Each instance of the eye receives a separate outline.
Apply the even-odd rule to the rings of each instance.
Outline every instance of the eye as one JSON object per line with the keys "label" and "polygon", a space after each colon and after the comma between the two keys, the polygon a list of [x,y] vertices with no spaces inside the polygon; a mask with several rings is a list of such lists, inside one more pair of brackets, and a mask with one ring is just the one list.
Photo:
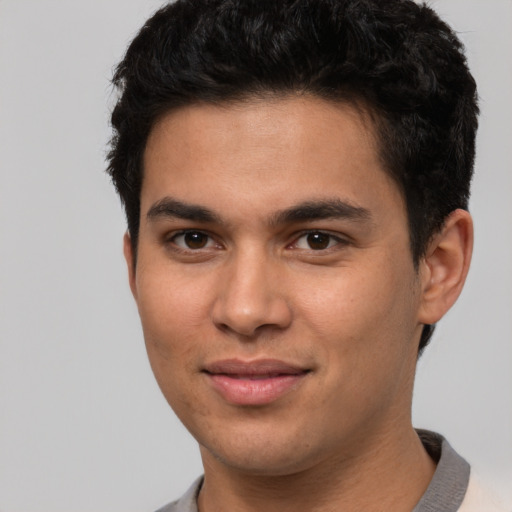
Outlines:
{"label": "eye", "polygon": [[313,231],[304,234],[297,239],[293,244],[294,248],[317,251],[325,250],[344,242],[341,239],[325,232],[317,231]]}
{"label": "eye", "polygon": [[203,232],[199,231],[191,231],[193,230],[179,233],[173,236],[171,240],[173,244],[182,249],[189,250],[196,250],[208,248],[213,247],[216,245],[210,236]]}

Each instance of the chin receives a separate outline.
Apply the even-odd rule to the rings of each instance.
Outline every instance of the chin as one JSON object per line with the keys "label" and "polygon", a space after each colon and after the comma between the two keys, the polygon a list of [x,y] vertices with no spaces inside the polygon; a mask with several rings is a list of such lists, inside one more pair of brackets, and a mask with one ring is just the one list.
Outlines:
{"label": "chin", "polygon": [[311,445],[304,439],[298,439],[287,434],[281,437],[276,437],[275,432],[270,436],[265,436],[261,432],[255,436],[241,435],[233,435],[223,443],[217,438],[214,443],[201,443],[201,452],[203,460],[207,464],[207,459],[212,457],[226,466],[242,473],[263,476],[283,476],[297,473],[314,465],[317,458],[311,449]]}
{"label": "chin", "polygon": [[248,454],[235,454],[231,453],[225,456],[217,454],[213,454],[223,465],[243,474],[258,476],[266,476],[271,477],[291,475],[307,469],[308,465],[304,462],[300,463],[296,456],[282,454],[264,455],[259,451],[258,453]]}

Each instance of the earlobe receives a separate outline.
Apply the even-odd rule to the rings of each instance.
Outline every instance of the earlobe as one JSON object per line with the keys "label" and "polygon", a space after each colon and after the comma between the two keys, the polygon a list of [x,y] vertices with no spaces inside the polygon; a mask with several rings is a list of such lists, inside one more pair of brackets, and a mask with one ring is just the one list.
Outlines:
{"label": "earlobe", "polygon": [[135,263],[133,251],[132,242],[129,232],[127,231],[123,238],[123,250],[125,259],[127,264],[130,288],[135,299],[137,302],[137,295],[135,275]]}
{"label": "earlobe", "polygon": [[456,301],[464,285],[470,264],[473,245],[473,223],[470,214],[466,210],[457,209],[449,215],[441,231],[434,236],[423,259],[420,264],[420,275],[422,282],[422,297],[419,315],[419,321],[424,324],[433,324],[440,320]]}

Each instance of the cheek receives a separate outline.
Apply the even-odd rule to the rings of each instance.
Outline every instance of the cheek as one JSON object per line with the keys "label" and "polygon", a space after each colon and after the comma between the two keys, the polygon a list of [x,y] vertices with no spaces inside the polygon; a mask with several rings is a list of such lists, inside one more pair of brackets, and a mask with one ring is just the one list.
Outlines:
{"label": "cheek", "polygon": [[205,320],[209,317],[208,310],[208,300],[203,286],[198,283],[185,282],[177,276],[173,278],[168,272],[141,272],[137,280],[138,298],[137,302],[147,348],[151,364],[179,361],[185,362],[193,350],[198,338],[198,333],[204,328]]}
{"label": "cheek", "polygon": [[357,272],[343,269],[336,280],[317,281],[317,292],[310,295],[303,303],[302,318],[305,323],[300,327],[302,331],[311,333],[315,338],[315,355],[320,357],[322,373],[319,385],[322,390],[319,394],[328,402],[328,408],[322,408],[323,404],[317,404],[319,417],[327,409],[335,420],[332,425],[349,428],[354,418],[365,418],[370,414],[380,411],[384,412],[391,402],[402,399],[400,390],[408,388],[416,358],[415,344],[410,342],[415,338],[415,301],[413,289],[405,278],[404,273],[391,269],[387,272]]}
{"label": "cheek", "polygon": [[205,356],[205,344],[201,344],[203,349],[200,353],[198,342],[209,337],[205,329],[205,318],[208,318],[207,306],[200,286],[185,285],[179,278],[162,278],[162,274],[141,273],[138,279],[138,305],[149,361],[157,382],[166,400],[187,427],[189,411],[194,410],[197,415],[208,416],[210,410],[198,394],[198,391],[191,380],[197,376],[199,359]]}
{"label": "cheek", "polygon": [[414,272],[405,265],[394,264],[370,265],[362,269],[352,268],[341,269],[337,272],[320,278],[316,276],[313,287],[306,285],[296,295],[304,298],[301,304],[303,318],[324,340],[330,350],[334,348],[342,354],[357,350],[359,358],[367,352],[371,359],[377,351],[389,352],[392,344],[402,344],[413,336],[416,325],[415,309],[418,304],[414,281]]}

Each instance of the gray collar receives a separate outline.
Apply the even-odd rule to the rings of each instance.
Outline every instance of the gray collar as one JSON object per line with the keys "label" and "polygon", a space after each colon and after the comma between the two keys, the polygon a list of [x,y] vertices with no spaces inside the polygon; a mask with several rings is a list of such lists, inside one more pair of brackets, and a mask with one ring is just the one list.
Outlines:
{"label": "gray collar", "polygon": [[[456,512],[459,508],[466,492],[469,480],[470,466],[463,458],[456,453],[450,445],[441,435],[425,430],[416,430],[428,453],[437,463],[437,467],[430,484],[426,491],[412,512]],[[197,498],[204,478],[200,476],[180,499],[161,508],[156,512],[198,512]]]}
{"label": "gray collar", "polygon": [[464,498],[468,486],[470,471],[470,466],[450,445],[441,435],[425,430],[416,430],[425,448],[429,454],[437,463],[437,467],[429,486],[412,512],[437,512],[441,510],[445,512],[457,512]]}

